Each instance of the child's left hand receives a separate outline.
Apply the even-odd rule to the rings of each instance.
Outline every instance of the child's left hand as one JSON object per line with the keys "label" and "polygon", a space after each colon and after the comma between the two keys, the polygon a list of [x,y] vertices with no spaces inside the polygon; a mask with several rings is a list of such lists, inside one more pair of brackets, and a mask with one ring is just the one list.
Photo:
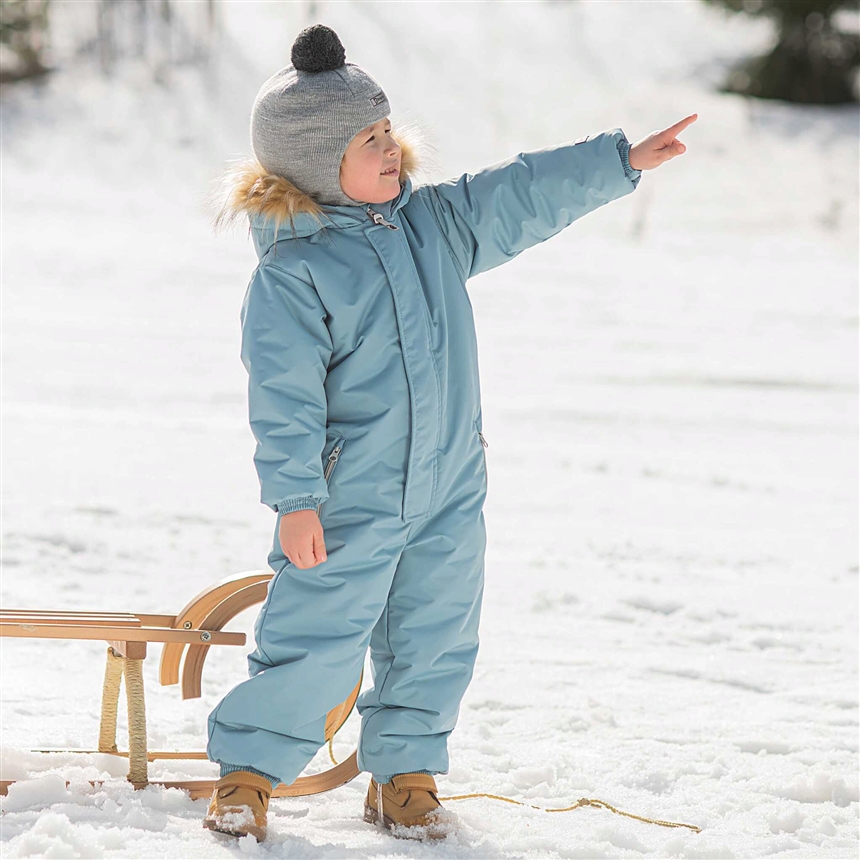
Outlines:
{"label": "child's left hand", "polygon": [[629,151],[629,159],[631,168],[639,170],[652,169],[685,152],[686,146],[676,139],[678,134],[697,119],[698,114],[692,114],[667,129],[660,131],[655,131],[632,146]]}

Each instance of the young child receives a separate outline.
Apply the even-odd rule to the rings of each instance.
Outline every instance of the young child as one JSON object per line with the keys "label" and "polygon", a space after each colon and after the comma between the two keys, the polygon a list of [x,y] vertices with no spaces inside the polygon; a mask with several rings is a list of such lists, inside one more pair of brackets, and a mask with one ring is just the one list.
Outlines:
{"label": "young child", "polygon": [[359,696],[358,767],[372,774],[365,804],[365,820],[434,838],[439,805],[434,775],[448,772],[447,742],[473,671],[478,646],[486,538],[483,510],[487,484],[474,319],[465,284],[469,278],[508,261],[596,208],[634,191],[642,173],[685,151],[675,136],[696,118],[695,114],[631,147],[621,128],[519,155],[481,171],[433,185],[413,186],[417,152],[390,124],[387,95],[370,75],[346,61],[343,47],[333,30],[318,24],[299,33],[288,66],[266,81],[255,100],[250,131],[255,158],[236,173],[221,219],[247,214],[260,263],[252,276],[242,310],[242,358],[249,375],[249,409],[263,502],[279,514],[269,563],[275,572],[255,627],[256,649],[249,657],[250,677],[231,690],[209,716],[208,756],[222,767],[204,824],[215,831],[265,838],[267,806],[274,785],[293,782],[324,743],[325,715],[348,697],[360,675],[369,644],[374,685]]}

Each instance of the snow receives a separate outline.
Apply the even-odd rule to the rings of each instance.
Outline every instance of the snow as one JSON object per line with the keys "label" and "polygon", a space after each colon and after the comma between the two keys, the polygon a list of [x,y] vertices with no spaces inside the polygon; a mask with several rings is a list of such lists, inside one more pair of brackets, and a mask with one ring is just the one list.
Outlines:
{"label": "snow", "polygon": [[[367,775],[329,794],[272,801],[267,842],[216,836],[200,827],[207,801],[152,786],[137,792],[123,780],[123,758],[28,752],[40,747],[92,747],[97,737],[104,643],[2,640],[2,779],[21,779],[2,801],[3,857],[258,857],[847,858],[858,854],[858,563],[857,542],[858,110],[757,103],[713,91],[728,63],[769,43],[770,25],[724,16],[699,3],[397,4],[317,3],[320,19],[339,30],[349,56],[384,84],[397,118],[416,120],[439,150],[439,179],[533,148],[620,125],[633,141],[694,111],[685,155],[643,177],[637,193],[589,215],[552,240],[468,284],[478,327],[489,477],[487,579],[478,666],[450,743],[451,771],[438,779],[442,796],[485,792],[544,808],[564,808],[587,796],[639,815],[698,825],[702,832],[661,828],[590,807],[554,815],[481,797],[447,803],[460,828],[438,846],[392,840],[361,820]],[[218,60],[204,73],[187,66],[156,86],[145,64],[129,62],[107,81],[79,58],[45,84],[9,88],[2,103],[3,278],[3,606],[177,613],[196,593],[224,576],[264,567],[274,522],[259,500],[238,347],[238,310],[255,257],[243,232],[214,237],[202,205],[220,165],[246,148],[250,100],[305,21],[306,4],[243,3],[227,4]],[[245,673],[244,648],[211,650],[199,701],[157,682],[158,648],[152,647],[145,668],[150,749],[203,749],[208,711]],[[149,768],[153,779],[215,776],[210,762],[157,761]],[[354,713],[334,741],[338,761],[354,749],[359,717]],[[59,4],[58,14],[73,20],[87,4]],[[231,626],[252,635],[253,608]],[[322,749],[307,772],[328,767]]]}

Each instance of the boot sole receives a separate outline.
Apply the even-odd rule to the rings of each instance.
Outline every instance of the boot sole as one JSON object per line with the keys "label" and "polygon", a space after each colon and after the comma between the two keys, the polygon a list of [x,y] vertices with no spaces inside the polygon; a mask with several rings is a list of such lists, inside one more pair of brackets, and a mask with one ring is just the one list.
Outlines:
{"label": "boot sole", "polygon": [[217,822],[211,819],[204,819],[203,826],[211,831],[221,833],[236,838],[241,838],[247,835],[252,835],[258,843],[264,841],[266,837],[266,828],[249,827],[245,830],[232,830],[217,824]]}
{"label": "boot sole", "polygon": [[[394,831],[393,826],[408,827],[407,825],[401,825],[387,815],[383,813],[383,823],[384,827],[394,838],[407,839],[418,841],[437,841],[445,838],[447,834],[434,834],[430,828],[420,834],[416,834],[415,836],[403,835]],[[377,825],[379,821],[379,815],[376,808],[365,802],[363,820],[367,823]],[[423,825],[416,825],[415,826],[420,827]]]}

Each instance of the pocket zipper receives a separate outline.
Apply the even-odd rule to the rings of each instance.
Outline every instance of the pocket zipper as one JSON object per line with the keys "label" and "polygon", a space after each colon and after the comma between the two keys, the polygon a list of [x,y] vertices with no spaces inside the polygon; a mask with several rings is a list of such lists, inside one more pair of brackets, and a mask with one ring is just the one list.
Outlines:
{"label": "pocket zipper", "polygon": [[[336,466],[343,447],[343,443],[336,445],[329,456],[324,472],[324,479],[328,482]],[[317,507],[317,515],[319,516],[322,506],[321,502]]]}
{"label": "pocket zipper", "polygon": [[[478,429],[478,434],[480,441],[482,445],[482,454],[485,474],[487,471],[487,460],[486,449],[488,445],[481,431]],[[476,430],[477,428],[477,421],[476,423]]]}
{"label": "pocket zipper", "polygon": [[338,459],[342,450],[342,445],[336,445],[329,456],[324,475],[325,480],[328,481],[338,461]]}

